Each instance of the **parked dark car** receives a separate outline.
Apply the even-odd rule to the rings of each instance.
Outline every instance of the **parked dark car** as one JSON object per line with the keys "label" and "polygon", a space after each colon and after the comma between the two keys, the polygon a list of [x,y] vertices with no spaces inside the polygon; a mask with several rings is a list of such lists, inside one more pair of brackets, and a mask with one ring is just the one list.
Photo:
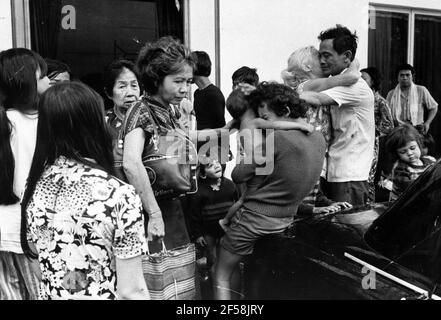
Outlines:
{"label": "parked dark car", "polygon": [[285,233],[264,238],[257,243],[246,273],[246,299],[431,299],[439,299],[441,279],[441,165],[438,161],[414,182],[393,204],[383,203],[360,208],[354,208],[334,214],[320,215],[311,217],[297,218],[293,224]]}

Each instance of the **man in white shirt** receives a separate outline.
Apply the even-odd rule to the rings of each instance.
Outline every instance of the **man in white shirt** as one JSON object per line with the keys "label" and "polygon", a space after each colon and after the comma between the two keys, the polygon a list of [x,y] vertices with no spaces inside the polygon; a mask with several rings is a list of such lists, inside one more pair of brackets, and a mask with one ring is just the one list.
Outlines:
{"label": "man in white shirt", "polygon": [[[368,186],[367,181],[373,158],[375,129],[374,110],[374,97],[372,91],[363,79],[359,79],[357,83],[348,87],[335,87],[319,93],[305,91],[299,96],[312,105],[331,105],[332,136],[327,157],[328,162],[326,176],[322,189],[327,197],[337,202],[348,202],[354,205],[365,205],[368,199]],[[319,37],[320,42],[320,62],[322,70],[325,76],[333,76],[345,72],[355,57],[357,46],[357,36],[345,27],[338,25],[335,27],[322,32]]]}

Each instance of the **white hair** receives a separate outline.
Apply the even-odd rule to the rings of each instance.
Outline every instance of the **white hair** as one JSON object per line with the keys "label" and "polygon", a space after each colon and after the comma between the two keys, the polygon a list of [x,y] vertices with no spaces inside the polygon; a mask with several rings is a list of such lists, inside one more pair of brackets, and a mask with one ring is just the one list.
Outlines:
{"label": "white hair", "polygon": [[290,56],[288,60],[288,68],[282,71],[281,76],[286,85],[293,87],[296,87],[302,80],[309,79],[309,73],[314,69],[313,66],[319,64],[319,51],[313,46],[308,46],[299,49],[293,52]]}

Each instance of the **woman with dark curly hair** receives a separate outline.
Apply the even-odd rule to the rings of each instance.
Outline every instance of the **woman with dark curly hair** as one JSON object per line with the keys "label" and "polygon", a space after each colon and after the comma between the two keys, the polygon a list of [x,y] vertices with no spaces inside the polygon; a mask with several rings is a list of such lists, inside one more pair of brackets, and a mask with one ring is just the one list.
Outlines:
{"label": "woman with dark curly hair", "polygon": [[171,37],[163,37],[156,41],[145,45],[141,50],[136,64],[141,84],[146,92],[139,102],[131,106],[127,112],[122,128],[123,154],[123,169],[129,183],[134,186],[141,198],[144,210],[147,216],[147,237],[151,253],[159,252],[162,248],[162,241],[168,251],[190,244],[190,242],[180,198],[174,194],[162,194],[152,188],[155,176],[148,173],[142,161],[143,157],[151,155],[163,141],[159,135],[168,137],[177,134],[185,135],[178,120],[179,116],[173,106],[179,105],[186,96],[192,83],[194,63],[190,56],[190,50],[177,40]]}
{"label": "woman with dark curly hair", "polygon": [[[226,230],[226,235],[222,238],[218,261],[215,268],[214,290],[216,299],[231,299],[230,281],[233,271],[242,258],[252,253],[256,241],[263,236],[283,232],[292,222],[298,206],[306,195],[310,192],[320,175],[325,153],[325,140],[319,131],[308,134],[299,130],[267,130],[265,137],[262,142],[265,150],[265,157],[260,157],[259,162],[255,156],[246,155],[245,159],[233,169],[232,178],[235,183],[244,183],[258,175],[263,175],[263,182],[252,192],[247,194],[239,211],[235,214]],[[306,105],[290,87],[275,83],[262,83],[249,96],[250,105],[261,118],[270,121],[291,121],[300,123],[305,122]],[[262,150],[262,146],[253,146],[253,150]]]}

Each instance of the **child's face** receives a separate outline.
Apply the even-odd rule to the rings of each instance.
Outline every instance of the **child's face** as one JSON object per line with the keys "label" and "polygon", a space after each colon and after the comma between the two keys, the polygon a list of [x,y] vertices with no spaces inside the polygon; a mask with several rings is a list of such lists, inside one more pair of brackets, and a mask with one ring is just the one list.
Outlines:
{"label": "child's face", "polygon": [[217,179],[221,177],[222,177],[222,167],[218,160],[214,160],[205,166],[205,174],[207,178],[213,179]]}
{"label": "child's face", "polygon": [[413,164],[418,164],[420,160],[421,155],[421,151],[416,141],[411,141],[406,144],[406,145],[402,147],[397,149],[397,154],[400,160],[406,163]]}

